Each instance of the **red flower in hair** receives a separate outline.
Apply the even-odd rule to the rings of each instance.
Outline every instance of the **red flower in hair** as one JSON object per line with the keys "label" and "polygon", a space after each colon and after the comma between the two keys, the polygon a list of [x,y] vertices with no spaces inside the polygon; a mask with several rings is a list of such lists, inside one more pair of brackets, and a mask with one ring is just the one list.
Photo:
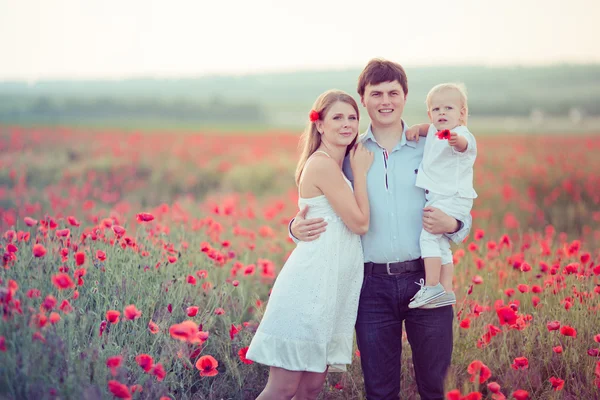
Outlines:
{"label": "red flower in hair", "polygon": [[450,131],[447,129],[439,131],[436,134],[437,138],[442,140],[446,140],[450,139]]}
{"label": "red flower in hair", "polygon": [[311,110],[309,114],[309,118],[311,122],[316,122],[320,117],[319,112],[315,111],[316,110]]}

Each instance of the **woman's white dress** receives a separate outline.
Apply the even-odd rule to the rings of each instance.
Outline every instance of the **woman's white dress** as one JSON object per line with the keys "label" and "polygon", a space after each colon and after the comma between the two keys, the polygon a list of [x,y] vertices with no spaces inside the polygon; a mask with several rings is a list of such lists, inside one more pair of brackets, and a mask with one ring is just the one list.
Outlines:
{"label": "woman's white dress", "polygon": [[276,279],[265,313],[245,357],[259,363],[295,371],[324,372],[328,365],[331,371],[346,371],[346,365],[352,363],[353,336],[364,270],[363,252],[359,235],[352,233],[334,211],[325,195],[311,198],[299,198],[298,204],[300,209],[305,205],[309,206],[307,218],[323,217],[327,222],[326,230],[318,239],[311,242],[300,242],[293,251]]}

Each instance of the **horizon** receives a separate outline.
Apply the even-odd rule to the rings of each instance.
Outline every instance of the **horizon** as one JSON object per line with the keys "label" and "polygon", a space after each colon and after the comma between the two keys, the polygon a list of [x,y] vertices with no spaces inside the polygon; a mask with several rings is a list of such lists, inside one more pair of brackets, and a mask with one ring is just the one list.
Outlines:
{"label": "horizon", "polygon": [[399,4],[391,0],[383,0],[374,6],[346,0],[308,0],[301,4],[289,4],[268,0],[199,3],[187,0],[166,4],[158,0],[134,0],[127,2],[91,0],[84,3],[73,0],[60,0],[50,3],[40,0],[25,0],[15,3],[10,0],[0,0],[0,47],[3,57],[0,82],[33,82],[64,80],[177,79],[210,76],[241,76],[302,71],[323,71],[362,68],[370,58],[380,57],[399,62],[409,69],[438,65],[458,66],[477,65],[493,67],[562,65],[594,65],[600,63],[600,55],[595,46],[595,15],[599,14],[600,4],[591,0],[574,0],[568,4],[555,0],[521,2],[508,0],[501,4],[461,0],[449,4],[440,0],[433,0],[426,3],[411,1]]}
{"label": "horizon", "polygon": [[[94,82],[115,82],[141,80],[173,80],[171,81],[211,78],[239,78],[259,76],[278,75],[286,75],[290,74],[343,72],[363,69],[364,66],[357,65],[340,68],[328,68],[308,67],[301,69],[285,69],[258,71],[219,73],[209,72],[202,74],[179,75],[175,76],[163,75],[135,75],[119,77],[91,77],[67,78],[61,77],[42,79],[33,81],[13,79],[0,80],[0,84],[26,84],[32,86],[42,83],[65,82],[79,83]],[[437,65],[401,65],[406,69],[451,68],[475,68],[498,69],[528,69],[567,67],[600,67],[600,62],[579,63],[561,62],[547,64],[509,65],[459,64]]]}

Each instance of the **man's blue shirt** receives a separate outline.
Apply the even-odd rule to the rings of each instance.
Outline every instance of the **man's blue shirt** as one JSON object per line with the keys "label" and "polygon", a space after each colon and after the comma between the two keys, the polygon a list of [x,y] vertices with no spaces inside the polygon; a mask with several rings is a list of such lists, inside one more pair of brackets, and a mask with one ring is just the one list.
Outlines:
{"label": "man's blue shirt", "polygon": [[[390,153],[377,143],[370,126],[359,138],[365,147],[374,154],[374,160],[367,176],[368,195],[370,206],[370,223],[368,232],[362,236],[362,242],[365,262],[375,262],[380,263],[411,260],[421,257],[419,242],[422,226],[423,208],[425,204],[424,190],[415,186],[417,172],[422,159],[426,137],[417,142],[406,140],[406,124],[404,124],[404,130],[400,141]],[[471,228],[472,220],[470,216],[463,222],[463,226],[457,233],[446,235],[458,244],[467,236]],[[349,180],[354,181],[348,157],[344,160],[343,171]]]}

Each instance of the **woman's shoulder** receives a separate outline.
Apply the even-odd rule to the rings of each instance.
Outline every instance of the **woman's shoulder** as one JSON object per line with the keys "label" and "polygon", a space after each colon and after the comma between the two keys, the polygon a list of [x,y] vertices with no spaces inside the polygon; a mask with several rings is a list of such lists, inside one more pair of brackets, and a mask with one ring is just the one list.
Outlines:
{"label": "woman's shoulder", "polygon": [[323,175],[328,176],[333,173],[337,173],[340,169],[336,162],[330,157],[324,154],[316,154],[312,156],[310,161],[306,167],[305,174],[321,176]]}

